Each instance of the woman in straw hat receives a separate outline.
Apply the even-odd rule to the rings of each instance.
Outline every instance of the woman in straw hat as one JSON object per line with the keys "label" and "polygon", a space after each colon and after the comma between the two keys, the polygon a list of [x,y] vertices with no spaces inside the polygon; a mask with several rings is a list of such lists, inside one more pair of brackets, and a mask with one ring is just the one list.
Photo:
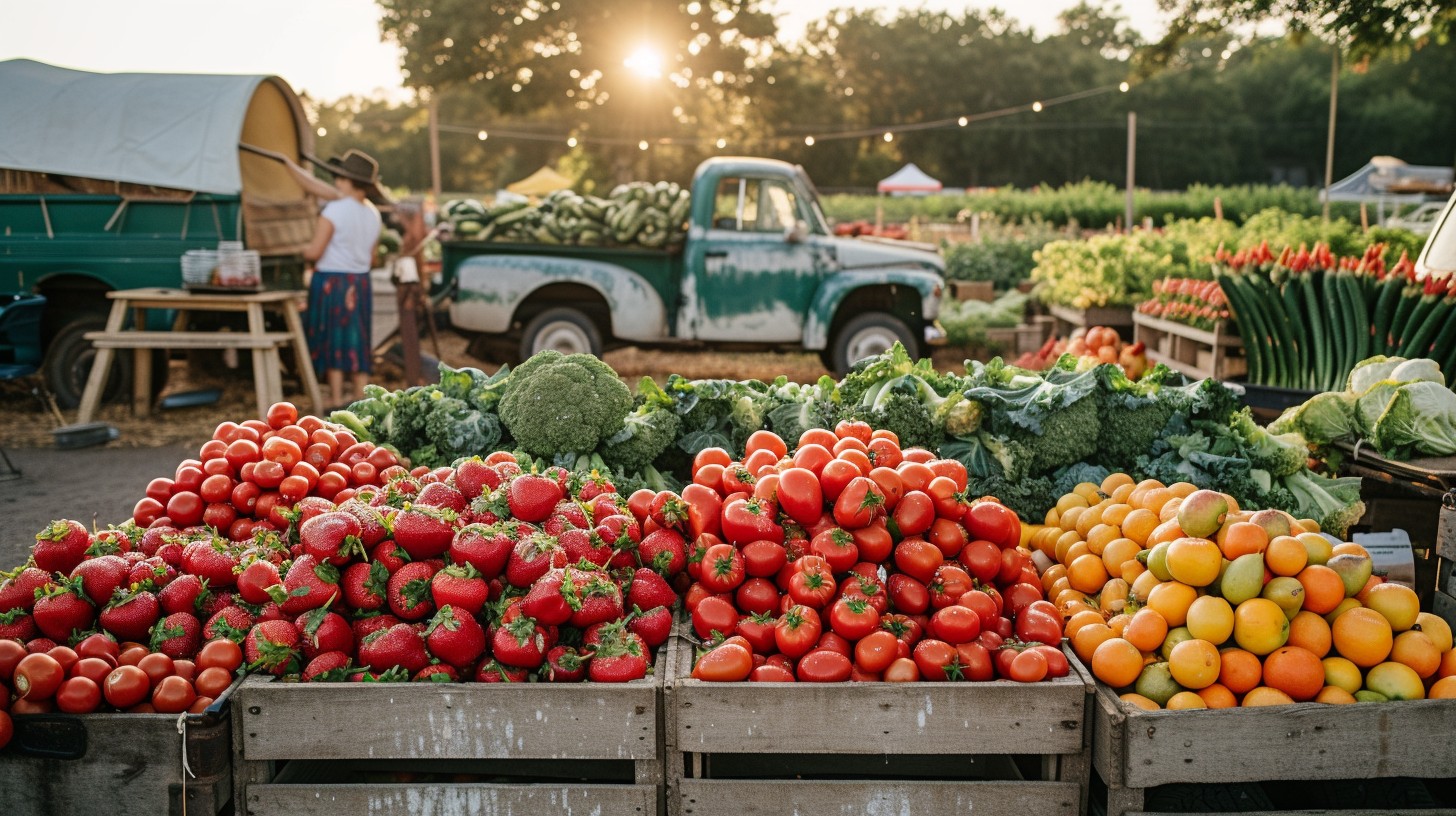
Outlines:
{"label": "woman in straw hat", "polygon": [[[372,368],[372,300],[370,277],[381,227],[381,216],[374,202],[387,203],[379,189],[378,162],[363,152],[350,149],[343,156],[330,159],[323,167],[334,176],[332,188],[299,167],[294,174],[308,191],[329,201],[322,210],[312,241],[304,251],[304,258],[314,263],[305,326],[313,365],[328,382],[331,406],[340,407],[360,397]],[[351,376],[351,388],[346,395],[344,388],[345,372]]]}

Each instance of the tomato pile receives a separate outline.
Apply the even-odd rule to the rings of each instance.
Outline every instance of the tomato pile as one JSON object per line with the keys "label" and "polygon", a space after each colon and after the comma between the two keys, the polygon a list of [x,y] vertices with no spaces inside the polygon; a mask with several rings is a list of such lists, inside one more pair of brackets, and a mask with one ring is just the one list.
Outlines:
{"label": "tomato pile", "polygon": [[700,452],[693,464],[693,483],[683,490],[692,545],[686,569],[693,580],[684,597],[694,631],[706,646],[695,661],[692,677],[709,681],[838,681],[991,680],[998,677],[1028,682],[1067,675],[1069,666],[1061,651],[1061,615],[1045,598],[1014,512],[992,499],[968,500],[965,467],[921,449],[902,450],[893,434],[856,421],[843,421],[833,430],[806,430],[791,455],[784,440],[766,430],[751,435],[740,463],[717,447]]}

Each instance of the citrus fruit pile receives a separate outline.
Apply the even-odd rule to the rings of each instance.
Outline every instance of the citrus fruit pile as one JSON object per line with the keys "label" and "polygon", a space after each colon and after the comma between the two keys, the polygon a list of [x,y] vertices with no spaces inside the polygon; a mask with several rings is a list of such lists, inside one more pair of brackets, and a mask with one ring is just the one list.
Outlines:
{"label": "citrus fruit pile", "polygon": [[1420,611],[1416,592],[1373,574],[1370,555],[1356,543],[1338,543],[1319,533],[1316,525],[1276,510],[1242,511],[1230,496],[1183,483],[1139,482],[1120,472],[1098,484],[1082,483],[1061,498],[1029,540],[1045,591],[1066,619],[1064,631],[1077,655],[1099,680],[1120,691],[1123,701],[1144,708],[1192,709],[1289,704],[1295,702],[1345,703],[1456,697],[1456,656],[1450,627],[1440,617]]}

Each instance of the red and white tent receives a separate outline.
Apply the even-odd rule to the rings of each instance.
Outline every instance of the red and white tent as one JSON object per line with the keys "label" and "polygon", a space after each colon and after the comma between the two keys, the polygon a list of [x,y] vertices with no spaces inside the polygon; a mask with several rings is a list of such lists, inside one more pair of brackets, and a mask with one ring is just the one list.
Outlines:
{"label": "red and white tent", "polygon": [[942,183],[928,175],[913,163],[908,163],[888,177],[878,182],[877,188],[879,193],[902,194],[924,194],[942,191]]}

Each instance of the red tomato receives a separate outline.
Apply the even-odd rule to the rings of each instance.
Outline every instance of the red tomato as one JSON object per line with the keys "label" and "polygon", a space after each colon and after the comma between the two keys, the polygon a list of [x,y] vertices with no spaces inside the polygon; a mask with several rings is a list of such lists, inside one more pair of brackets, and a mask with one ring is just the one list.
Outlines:
{"label": "red tomato", "polygon": [[952,645],[938,639],[923,639],[912,650],[912,657],[922,677],[930,681],[944,681],[949,679],[948,670],[956,664],[958,656],[956,650]]}
{"label": "red tomato", "polygon": [[351,469],[351,480],[356,485],[373,485],[378,484],[378,470],[376,466],[367,461],[362,461],[353,465]]}
{"label": "red tomato", "polygon": [[754,498],[742,500],[731,500],[724,503],[722,515],[722,526],[723,538],[731,544],[742,545],[760,539],[782,543],[785,538],[784,530],[777,520],[777,508],[773,503]]}
{"label": "red tomato", "polygon": [[967,489],[968,477],[966,466],[957,460],[947,459],[937,459],[927,464],[937,477],[949,478],[956,485],[956,492],[963,492]]}
{"label": "red tomato", "polygon": [[839,598],[831,607],[829,613],[829,624],[832,631],[851,642],[859,640],[878,629],[880,621],[880,613],[871,606],[867,600],[855,598]]}
{"label": "red tomato", "polygon": [[780,602],[780,594],[775,584],[770,580],[763,578],[749,578],[738,587],[735,593],[736,606],[745,613],[760,614],[772,612],[778,609]]}
{"label": "red tomato", "polygon": [[856,477],[848,482],[836,498],[834,506],[834,516],[837,523],[842,527],[849,530],[865,527],[884,513],[885,497],[876,483],[867,477]]}
{"label": "red tomato", "polygon": [[295,405],[287,401],[275,403],[270,406],[266,413],[266,421],[272,429],[277,430],[298,421],[298,411]]}
{"label": "red tomato", "polygon": [[831,502],[836,501],[845,488],[853,479],[861,477],[862,473],[856,465],[845,460],[836,458],[827,463],[820,474],[820,480],[823,498]]}
{"label": "red tomato", "polygon": [[849,680],[852,670],[852,663],[848,657],[837,652],[821,649],[806,654],[797,664],[797,679],[802,682],[843,682]]}
{"label": "red tomato", "polygon": [[[922,491],[912,491],[904,496],[892,514],[893,521],[901,536],[906,537],[919,536],[930,529],[936,520],[936,511],[931,498]],[[953,557],[959,552],[958,548],[955,552],[946,554],[945,557]]]}
{"label": "red tomato", "polygon": [[980,620],[983,629],[990,630],[995,624],[995,620],[1001,616],[994,600],[985,592],[978,589],[967,592],[960,597],[957,604],[975,612]]}
{"label": "red tomato", "polygon": [[868,634],[855,644],[854,657],[856,666],[867,672],[884,672],[898,658],[898,639],[890,632],[882,629]]}
{"label": "red tomato", "polygon": [[903,460],[903,454],[896,440],[884,437],[877,437],[871,439],[868,445],[869,452],[872,456],[876,465],[892,469],[897,467]]}
{"label": "red tomato", "polygon": [[995,679],[995,667],[990,651],[983,645],[977,642],[970,642],[956,645],[957,656],[963,679],[971,681],[989,681]]}
{"label": "red tomato", "polygon": [[903,573],[923,583],[931,581],[937,568],[944,562],[944,556],[938,548],[922,538],[906,538],[895,547],[894,554],[895,565]]}
{"label": "red tomato", "polygon": [[191,526],[201,522],[205,504],[201,497],[196,493],[189,490],[185,490],[175,493],[166,504],[165,511],[177,527]]}
{"label": "red tomato", "polygon": [[914,682],[921,679],[921,674],[917,662],[909,658],[898,658],[892,662],[884,672],[882,678],[886,682]]}
{"label": "red tomato", "polygon": [[181,677],[170,676],[163,679],[155,688],[152,694],[151,703],[158,713],[179,713],[185,711],[194,701],[197,695],[191,683]]}
{"label": "red tomato", "polygon": [[921,448],[912,448],[903,450],[904,461],[919,464],[927,464],[935,459],[935,455],[931,451]]}
{"label": "red tomato", "polygon": [[924,613],[929,607],[929,594],[925,585],[909,575],[896,574],[889,576],[886,585],[892,607],[899,612],[913,615]]}
{"label": "red tomato", "polygon": [[1005,604],[1003,608],[1003,612],[1009,611],[1011,616],[1019,616],[1023,610],[1033,602],[1044,599],[1040,585],[1016,583],[1007,587],[1004,591]]}
{"label": "red tomato", "polygon": [[963,495],[952,480],[943,476],[936,476],[925,488],[925,493],[932,499],[935,512],[939,517],[959,522],[963,519],[967,510]]}
{"label": "red tomato", "polygon": [[774,664],[764,664],[753,669],[748,678],[752,682],[794,682],[796,678],[793,672],[781,666]]}
{"label": "red tomato", "polygon": [[735,635],[739,614],[731,602],[715,595],[711,595],[702,599],[692,611],[691,615],[694,628],[700,638],[708,639],[716,632],[724,636]]}
{"label": "red tomato", "polygon": [[299,426],[290,424],[278,429],[274,429],[273,436],[295,443],[301,451],[310,444],[309,433]]}
{"label": "red tomato", "polygon": [[859,554],[859,558],[870,563],[880,564],[889,559],[893,551],[894,543],[884,519],[878,519],[867,526],[851,531]]}
{"label": "red tomato", "polygon": [[175,484],[174,480],[163,477],[158,477],[149,482],[145,491],[145,496],[163,504],[169,499],[174,491]]}
{"label": "red tomato", "polygon": [[1045,645],[1032,646],[1028,651],[1035,651],[1041,654],[1047,663],[1046,678],[1056,678],[1068,676],[1070,672],[1070,667],[1067,657],[1060,649]]}
{"label": "red tomato", "polygon": [[753,493],[757,481],[750,470],[745,465],[734,463],[725,468],[721,472],[719,489],[726,495],[731,495],[737,493]]}
{"label": "red tomato", "polygon": [[750,435],[745,446],[745,455],[750,455],[759,450],[765,450],[771,453],[775,461],[787,455],[787,446],[784,440],[774,433],[767,430],[759,430]]}
{"label": "red tomato", "polygon": [[236,484],[230,476],[222,474],[215,474],[207,477],[201,484],[198,495],[207,503],[228,501]]}
{"label": "red tomato", "polygon": [[819,479],[811,470],[801,467],[793,467],[780,472],[778,480],[777,501],[781,510],[791,518],[802,525],[813,525],[823,516],[824,506],[824,497]]}
{"label": "red tomato", "polygon": [[31,653],[21,658],[15,666],[12,678],[12,683],[16,697],[37,702],[47,700],[54,696],[65,678],[65,669],[57,659],[47,654],[39,653]]}
{"label": "red tomato", "polygon": [[737,634],[748,641],[754,653],[762,655],[776,651],[777,647],[775,636],[776,617],[769,613],[751,615],[738,621]]}
{"label": "red tomato", "polygon": [[878,486],[884,501],[886,511],[892,511],[897,505],[905,493],[903,481],[894,469],[877,464],[867,475]]}
{"label": "red tomato", "polygon": [[873,430],[867,422],[853,420],[842,420],[835,425],[834,432],[840,439],[853,438],[865,443],[869,442],[872,437]]}
{"label": "red tomato", "polygon": [[1009,679],[1019,682],[1036,682],[1045,678],[1048,672],[1048,666],[1046,658],[1041,652],[1033,649],[1027,649],[1016,654],[1010,663],[1009,670],[1006,675]]}
{"label": "red tomato", "polygon": [[817,477],[821,475],[826,465],[834,459],[833,455],[827,445],[811,443],[801,445],[791,458],[795,467],[799,467],[811,471]]}
{"label": "red tomato", "polygon": [[57,661],[61,666],[63,671],[68,673],[73,665],[80,659],[78,653],[74,650],[67,646],[62,646],[58,645],[46,651],[46,653]]}
{"label": "red tomato", "polygon": [[[13,722],[10,716],[6,711],[3,704],[0,704],[0,750],[4,749],[8,743],[12,740],[14,731]],[[8,695],[4,695],[7,703],[8,703]]]}
{"label": "red tomato", "polygon": [[119,655],[118,659],[119,665],[127,665],[136,666],[142,658],[151,653],[148,648],[138,645],[123,647]]}
{"label": "red tomato", "polygon": [[938,610],[931,618],[930,631],[933,636],[953,645],[971,642],[979,636],[981,628],[980,620],[975,612],[965,607],[953,605]]}
{"label": "red tomato", "polygon": [[735,643],[726,643],[709,651],[700,658],[692,671],[692,677],[698,680],[714,682],[735,682],[747,679],[753,668],[752,655],[748,649]]}
{"label": "red tomato", "polygon": [[703,467],[709,464],[715,464],[721,466],[726,466],[733,461],[729,452],[719,447],[708,447],[695,454],[690,470],[695,474]]}
{"label": "red tomato", "polygon": [[808,653],[817,643],[822,632],[822,624],[819,614],[813,609],[799,604],[788,609],[780,618],[776,625],[775,640],[779,652],[790,658],[798,658]]}
{"label": "red tomato", "polygon": [[[9,639],[0,639],[0,681],[9,682],[13,677],[14,671],[17,665],[28,653],[24,645],[18,641]],[[4,696],[2,691],[0,696]]]}
{"label": "red tomato", "polygon": [[897,468],[903,482],[905,491],[919,490],[923,491],[936,475],[925,464],[913,461],[908,456]]}
{"label": "red tomato", "polygon": [[773,455],[770,451],[761,449],[747,455],[744,460],[744,467],[756,477],[772,471],[777,467],[780,461],[780,457]]}
{"label": "red tomato", "polygon": [[931,583],[928,587],[932,607],[939,609],[955,604],[967,592],[971,590],[973,583],[971,576],[952,562],[938,568]]}
{"label": "red tomato", "polygon": [[824,559],[832,573],[838,574],[849,570],[859,559],[859,553],[852,534],[841,528],[835,527],[826,530],[815,536],[810,544],[810,552]]}
{"label": "red tomato", "polygon": [[745,544],[741,549],[746,575],[753,577],[762,577],[767,578],[775,575],[787,562],[787,555],[784,545],[771,541],[759,539]]}
{"label": "red tomato", "polygon": [[303,453],[299,444],[295,441],[278,436],[274,436],[263,443],[261,450],[264,460],[281,464],[285,470],[290,469],[293,465],[302,460]]}
{"label": "red tomato", "polygon": [[766,471],[757,476],[752,492],[753,497],[763,500],[776,502],[779,494],[780,474],[770,466]]}
{"label": "red tomato", "polygon": [[1017,549],[1002,549],[1001,554],[1001,566],[997,576],[997,583],[1001,585],[1012,584],[1019,580],[1024,570],[1030,563],[1029,554]]}
{"label": "red tomato", "polygon": [[926,535],[927,539],[943,553],[947,559],[955,558],[962,553],[969,539],[966,529],[958,522],[945,518],[937,518]]}
{"label": "red tomato", "polygon": [[859,475],[867,476],[873,468],[873,464],[866,452],[854,449],[851,445],[850,449],[844,450],[837,453],[837,458],[850,463],[854,465],[858,471]]}
{"label": "red tomato", "polygon": [[85,714],[95,711],[100,705],[102,697],[98,684],[89,677],[79,676],[67,680],[61,684],[56,694],[56,706],[60,711],[70,714]]}
{"label": "red tomato", "polygon": [[150,681],[146,673],[134,665],[122,665],[109,673],[103,685],[103,693],[108,703],[117,708],[125,709],[144,701],[150,692]]}
{"label": "red tomato", "polygon": [[[789,579],[787,592],[796,604],[816,609],[823,609],[834,597],[837,585],[830,570],[827,566],[820,568],[796,569]],[[796,565],[808,559],[801,559]]]}
{"label": "red tomato", "polygon": [[958,559],[976,580],[982,583],[992,583],[997,577],[1001,568],[1001,550],[993,543],[980,538],[967,543],[960,552]]}
{"label": "red tomato", "polygon": [[196,492],[206,475],[201,469],[200,462],[193,464],[183,463],[176,471],[174,495],[176,491],[187,491]]}
{"label": "red tomato", "polygon": [[1003,549],[1015,548],[1020,544],[1021,534],[1020,520],[1014,512],[997,502],[989,501],[978,501],[966,511],[965,523],[972,538],[990,541]]}
{"label": "red tomato", "polygon": [[164,678],[174,674],[175,667],[173,658],[165,654],[157,653],[151,653],[141,658],[136,665],[146,673],[153,687]]}
{"label": "red tomato", "polygon": [[198,667],[203,670],[216,667],[224,669],[231,674],[242,664],[243,653],[238,644],[230,640],[221,638],[210,641],[204,645],[198,654],[196,662]]}
{"label": "red tomato", "polygon": [[807,446],[816,444],[828,449],[839,439],[832,430],[821,428],[810,428],[802,432],[797,442],[796,448],[801,449]]}
{"label": "red tomato", "polygon": [[865,600],[877,612],[883,615],[888,611],[889,603],[888,594],[884,586],[879,580],[877,575],[865,575],[853,569],[844,579],[841,585],[841,598],[854,598]]}
{"label": "red tomato", "polygon": [[1051,646],[1059,646],[1062,638],[1062,619],[1060,615],[1048,615],[1043,611],[1029,607],[1017,615],[1014,630],[1017,638],[1026,643],[1036,642]]}
{"label": "red tomato", "polygon": [[69,671],[70,677],[85,677],[100,685],[115,666],[104,658],[96,657],[89,657],[78,660]]}

